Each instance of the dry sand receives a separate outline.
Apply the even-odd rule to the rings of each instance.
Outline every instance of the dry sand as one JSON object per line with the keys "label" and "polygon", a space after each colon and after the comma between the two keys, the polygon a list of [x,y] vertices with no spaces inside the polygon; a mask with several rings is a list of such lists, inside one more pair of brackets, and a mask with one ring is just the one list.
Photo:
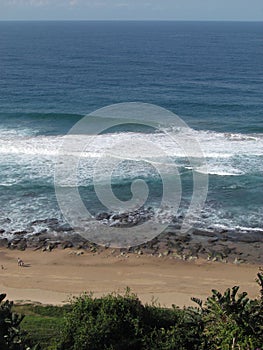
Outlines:
{"label": "dry sand", "polygon": [[[53,304],[59,304],[67,300],[71,295],[78,295],[85,291],[92,291],[96,297],[114,291],[123,292],[128,285],[144,302],[150,302],[153,298],[158,300],[161,305],[170,306],[174,304],[181,306],[193,305],[190,299],[193,296],[204,299],[211,294],[211,289],[214,288],[223,291],[227,288],[238,284],[242,291],[247,291],[252,298],[257,296],[259,289],[255,281],[258,266],[245,264],[240,265],[228,264],[217,262],[209,262],[199,259],[195,261],[187,262],[168,258],[159,258],[151,256],[145,256],[131,255],[127,258],[120,256],[111,256],[109,250],[98,255],[86,252],[78,257],[72,249],[61,250],[57,249],[51,252],[47,252],[27,250],[22,252],[16,250],[0,249],[0,293],[6,293],[9,300],[27,300]],[[21,258],[29,267],[18,267],[17,262],[17,257]]]}

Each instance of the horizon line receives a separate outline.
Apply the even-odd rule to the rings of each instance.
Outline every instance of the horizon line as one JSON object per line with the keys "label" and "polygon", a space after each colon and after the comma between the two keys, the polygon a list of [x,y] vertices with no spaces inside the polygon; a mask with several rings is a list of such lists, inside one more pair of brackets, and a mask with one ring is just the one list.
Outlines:
{"label": "horizon line", "polygon": [[263,23],[263,18],[262,20],[252,19],[248,20],[244,19],[0,19],[0,22],[254,22]]}

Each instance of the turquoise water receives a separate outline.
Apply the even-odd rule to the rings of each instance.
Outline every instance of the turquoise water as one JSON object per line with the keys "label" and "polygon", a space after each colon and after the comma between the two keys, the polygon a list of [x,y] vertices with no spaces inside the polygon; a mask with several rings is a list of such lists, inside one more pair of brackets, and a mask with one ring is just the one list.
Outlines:
{"label": "turquoise water", "polygon": [[[193,130],[193,134],[199,141],[207,161],[209,178],[209,190],[205,206],[194,224],[202,228],[220,227],[262,230],[263,205],[263,110],[262,23],[220,22],[0,22],[0,197],[1,201],[0,218],[1,227],[10,232],[27,227],[30,222],[40,218],[61,217],[54,190],[54,166],[62,137],[83,116],[97,109],[114,103],[136,101],[151,103],[167,108],[181,117]],[[99,136],[95,148],[87,151],[80,164],[79,184],[82,197],[90,211],[95,214],[104,209],[97,198],[93,187],[92,170],[99,155],[100,145],[110,147],[115,138],[131,140],[144,130],[122,128]],[[120,199],[127,200],[131,197],[130,184],[135,179],[140,178],[146,180],[150,190],[147,205],[158,206],[162,193],[161,178],[153,167],[142,161],[135,164],[127,161],[122,163],[115,171],[112,178],[113,191]],[[161,133],[147,130],[145,139],[164,146],[177,165],[183,186],[180,213],[188,207],[192,193],[192,173],[187,159],[172,145],[163,142]]]}

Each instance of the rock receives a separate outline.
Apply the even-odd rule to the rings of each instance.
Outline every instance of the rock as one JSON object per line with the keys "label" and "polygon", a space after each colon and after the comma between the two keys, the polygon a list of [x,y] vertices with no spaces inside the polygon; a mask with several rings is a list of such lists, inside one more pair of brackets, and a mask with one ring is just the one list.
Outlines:
{"label": "rock", "polygon": [[69,255],[73,255],[80,256],[84,254],[84,251],[71,251],[70,250]]}
{"label": "rock", "polygon": [[57,244],[55,243],[50,242],[45,248],[47,249],[45,250],[51,252],[53,249],[57,247]]}
{"label": "rock", "polygon": [[223,252],[225,256],[227,256],[235,251],[236,250],[235,246],[234,248],[231,248],[227,246],[223,246],[222,251]]}
{"label": "rock", "polygon": [[73,243],[70,241],[65,241],[61,243],[62,250],[63,249],[72,248],[73,247]]}
{"label": "rock", "polygon": [[76,254],[78,256],[83,255],[85,253],[82,251],[77,251]]}
{"label": "rock", "polygon": [[194,229],[192,233],[192,235],[202,236],[207,237],[217,237],[217,234],[215,232],[202,230],[196,229]]}
{"label": "rock", "polygon": [[46,247],[46,243],[44,242],[40,242],[33,244],[32,246],[32,244],[29,246],[34,247],[35,245],[35,249],[33,250],[38,250],[44,248],[42,247]]}
{"label": "rock", "polygon": [[95,219],[99,221],[103,220],[107,219],[105,220],[109,220],[111,215],[109,213],[105,212],[102,212],[98,214],[95,216]]}
{"label": "rock", "polygon": [[33,225],[46,224],[49,226],[57,225],[59,224],[59,220],[55,218],[52,218],[48,219],[39,219],[32,222],[31,223],[30,225],[35,226]]}
{"label": "rock", "polygon": [[6,231],[4,229],[0,229],[0,234],[2,234]]}
{"label": "rock", "polygon": [[232,263],[236,264],[240,264],[246,262],[242,259],[235,258],[234,262]]}
{"label": "rock", "polygon": [[201,250],[203,248],[201,243],[197,243],[195,244],[189,248],[191,251],[193,255],[198,254]]}
{"label": "rock", "polygon": [[3,247],[7,248],[9,246],[9,242],[7,238],[4,238],[0,239],[0,247]]}
{"label": "rock", "polygon": [[90,250],[92,253],[96,253],[97,252],[97,248],[94,246],[93,247],[92,246]]}
{"label": "rock", "polygon": [[43,229],[34,233],[34,236],[38,236],[42,234],[47,233],[47,229]]}
{"label": "rock", "polygon": [[173,257],[175,258],[182,259],[182,256],[181,255],[177,253],[173,253]]}
{"label": "rock", "polygon": [[197,260],[198,258],[199,257],[195,256],[190,255],[188,259],[190,261]]}
{"label": "rock", "polygon": [[184,249],[184,245],[183,247],[182,242],[176,242],[175,244],[175,248],[178,254],[182,253]]}
{"label": "rock", "polygon": [[172,252],[169,250],[163,252],[163,256],[165,256],[165,257],[171,254]]}
{"label": "rock", "polygon": [[54,231],[59,232],[66,232],[73,231],[73,228],[66,224],[59,226],[54,226],[52,227]]}
{"label": "rock", "polygon": [[141,208],[143,209],[136,210],[132,212],[112,213],[103,212],[96,215],[95,219],[102,222],[103,224],[107,224],[111,226],[112,227],[131,227],[136,225],[149,219],[153,216],[153,212],[151,208],[145,209]]}
{"label": "rock", "polygon": [[219,239],[220,238],[216,237],[212,239],[208,239],[208,243],[211,244],[212,244],[218,241]]}
{"label": "rock", "polygon": [[24,235],[28,233],[27,231],[23,230],[22,231],[18,231],[14,232],[14,235]]}
{"label": "rock", "polygon": [[212,260],[216,255],[216,251],[212,249],[208,249],[207,253],[208,255],[207,260]]}
{"label": "rock", "polygon": [[44,234],[44,235],[38,237],[38,241],[40,242],[44,242],[49,239],[48,235]]}
{"label": "rock", "polygon": [[22,240],[17,246],[17,249],[22,250],[20,251],[24,251],[27,247],[27,243],[26,240]]}
{"label": "rock", "polygon": [[112,221],[109,226],[112,227],[117,227],[122,226],[119,224],[121,224],[120,220],[114,220],[116,221]]}
{"label": "rock", "polygon": [[19,239],[14,239],[10,242],[9,247],[9,249],[17,249],[22,250],[22,251],[26,249],[27,245],[26,239],[18,238]]}
{"label": "rock", "polygon": [[175,238],[175,241],[177,241],[185,243],[190,241],[191,239],[191,235],[189,234],[185,235],[177,236]]}

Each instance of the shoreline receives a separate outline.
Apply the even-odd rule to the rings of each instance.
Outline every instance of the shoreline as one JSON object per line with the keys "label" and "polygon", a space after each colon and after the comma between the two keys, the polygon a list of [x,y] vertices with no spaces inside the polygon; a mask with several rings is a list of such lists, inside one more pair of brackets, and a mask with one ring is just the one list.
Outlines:
{"label": "shoreline", "polygon": [[[0,263],[3,267],[0,271],[0,293],[6,293],[9,300],[24,302],[39,302],[45,304],[59,304],[68,301],[69,297],[75,296],[85,292],[93,292],[95,297],[114,292],[123,293],[128,286],[144,302],[151,303],[152,300],[156,300],[163,306],[169,307],[173,304],[180,306],[195,306],[190,297],[196,297],[205,300],[211,293],[211,289],[217,289],[221,292],[236,285],[240,285],[240,291],[247,291],[250,297],[255,298],[258,294],[258,286],[255,280],[259,265],[255,264],[242,264],[224,263],[217,261],[208,261],[201,258],[185,261],[169,256],[158,257],[147,254],[141,254],[129,253],[124,255],[122,251],[117,254],[110,249],[99,252],[92,252],[81,249],[77,250],[73,248],[58,249],[50,251],[28,249],[21,251],[0,248]],[[26,263],[25,267],[17,266],[17,260],[18,256]]]}
{"label": "shoreline", "polygon": [[[167,256],[181,260],[195,260],[200,258],[206,260],[235,263],[239,264],[246,263],[263,264],[263,233],[259,231],[243,232],[236,230],[209,230],[193,228],[187,233],[181,233],[179,224],[171,224],[162,233],[155,237],[145,230],[139,233],[146,238],[144,243],[132,244],[132,247],[126,248],[114,248],[108,243],[110,231],[103,231],[105,225],[98,222],[89,231],[84,232],[83,236],[77,233],[68,225],[65,225],[54,218],[52,219],[38,220],[31,225],[39,225],[45,224],[46,228],[34,232],[34,226],[30,229],[12,232],[12,237],[7,238],[9,234],[4,229],[0,229],[0,248],[5,248],[22,251],[29,249],[47,251],[51,251],[59,249],[73,248],[93,253],[101,253],[108,250],[115,250],[115,255],[132,253],[140,255],[146,254],[161,257]],[[126,239],[125,230],[126,226],[121,226],[119,218],[116,221],[119,226],[121,235],[120,236],[123,241],[120,246],[126,247],[124,239]],[[98,243],[93,243],[96,239]]]}

